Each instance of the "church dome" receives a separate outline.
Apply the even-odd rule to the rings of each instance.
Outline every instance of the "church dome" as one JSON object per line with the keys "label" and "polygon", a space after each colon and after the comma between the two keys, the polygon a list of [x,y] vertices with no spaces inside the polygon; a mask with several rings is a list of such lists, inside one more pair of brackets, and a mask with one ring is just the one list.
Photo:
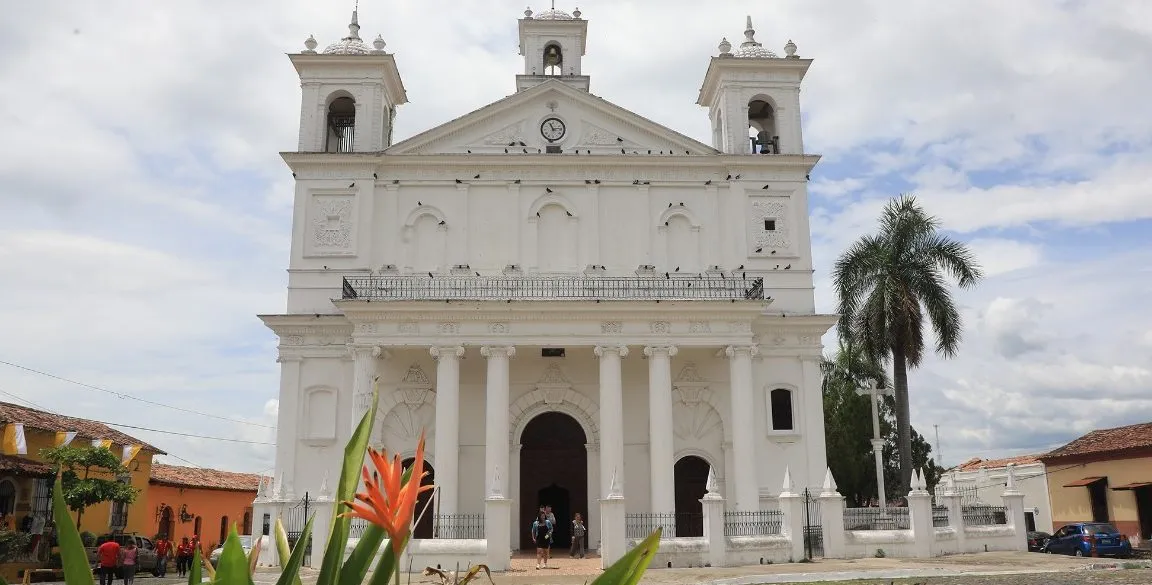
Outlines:
{"label": "church dome", "polygon": [[538,20],[573,20],[577,19],[573,15],[558,9],[553,8],[534,15],[532,18]]}
{"label": "church dome", "polygon": [[346,37],[339,41],[328,46],[323,50],[323,54],[342,55],[367,55],[371,53],[371,50],[360,38]]}

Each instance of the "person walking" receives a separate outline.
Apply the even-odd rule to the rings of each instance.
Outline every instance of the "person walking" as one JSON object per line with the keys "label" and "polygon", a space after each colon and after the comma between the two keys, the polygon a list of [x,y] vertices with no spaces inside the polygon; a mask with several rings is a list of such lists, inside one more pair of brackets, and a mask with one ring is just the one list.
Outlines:
{"label": "person walking", "polygon": [[171,542],[167,539],[166,535],[161,535],[157,540],[155,544],[155,550],[157,558],[156,563],[157,576],[162,578],[166,576],[169,552],[171,552]]}
{"label": "person walking", "polygon": [[176,551],[176,561],[178,576],[185,576],[190,568],[190,562],[192,554],[192,547],[186,535],[177,546]]}
{"label": "person walking", "polygon": [[120,559],[120,545],[111,538],[97,547],[97,571],[99,574],[100,585],[113,585],[117,569]]}
{"label": "person walking", "polygon": [[583,559],[585,556],[585,546],[584,539],[586,532],[586,528],[584,524],[580,513],[576,513],[572,522],[572,540],[570,550],[570,557],[575,558],[577,557]]}
{"label": "person walking", "polygon": [[134,538],[130,538],[124,547],[120,550],[120,565],[122,573],[122,577],[124,585],[133,585],[137,566],[138,550]]}
{"label": "person walking", "polygon": [[536,547],[537,553],[537,569],[547,568],[553,533],[553,527],[552,523],[548,521],[546,511],[541,508],[538,518],[531,524],[531,538]]}

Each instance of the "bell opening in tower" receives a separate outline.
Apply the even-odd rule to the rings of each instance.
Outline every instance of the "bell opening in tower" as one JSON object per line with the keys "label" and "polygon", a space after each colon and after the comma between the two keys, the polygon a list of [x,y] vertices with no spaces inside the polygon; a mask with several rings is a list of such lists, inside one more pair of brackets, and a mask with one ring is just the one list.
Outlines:
{"label": "bell opening in tower", "polygon": [[326,152],[353,152],[355,129],[355,102],[351,97],[343,96],[335,99],[329,104],[327,117]]}
{"label": "bell opening in tower", "polygon": [[751,144],[751,153],[756,154],[779,154],[779,138],[776,127],[776,123],[773,106],[766,100],[755,97],[749,104],[748,108],[749,128],[749,137]]}
{"label": "bell opening in tower", "polygon": [[545,46],[543,56],[543,67],[544,75],[553,76],[558,76],[562,75],[563,56],[562,49],[557,43],[550,43]]}

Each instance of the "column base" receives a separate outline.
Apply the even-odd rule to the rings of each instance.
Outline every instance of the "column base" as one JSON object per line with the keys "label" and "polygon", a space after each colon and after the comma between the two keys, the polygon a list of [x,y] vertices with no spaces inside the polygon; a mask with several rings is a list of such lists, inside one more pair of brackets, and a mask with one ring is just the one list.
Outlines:
{"label": "column base", "polygon": [[601,523],[600,530],[600,544],[601,568],[606,569],[625,555],[627,551],[627,543],[625,523],[625,498],[608,498],[600,500]]}
{"label": "column base", "polygon": [[485,500],[485,533],[487,550],[486,557],[486,563],[490,570],[500,572],[509,571],[511,555],[511,500],[504,498],[497,498],[491,497]]}

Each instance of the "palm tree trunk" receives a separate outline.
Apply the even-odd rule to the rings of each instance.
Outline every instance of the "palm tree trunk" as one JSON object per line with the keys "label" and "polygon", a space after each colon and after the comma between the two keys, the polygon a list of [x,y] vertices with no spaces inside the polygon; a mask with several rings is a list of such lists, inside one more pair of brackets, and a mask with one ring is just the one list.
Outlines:
{"label": "palm tree trunk", "polygon": [[913,464],[912,457],[910,415],[906,357],[902,348],[898,347],[893,350],[894,381],[897,431],[898,435],[897,451],[899,455],[900,465],[900,485],[897,493],[904,495],[910,491],[910,487]]}

